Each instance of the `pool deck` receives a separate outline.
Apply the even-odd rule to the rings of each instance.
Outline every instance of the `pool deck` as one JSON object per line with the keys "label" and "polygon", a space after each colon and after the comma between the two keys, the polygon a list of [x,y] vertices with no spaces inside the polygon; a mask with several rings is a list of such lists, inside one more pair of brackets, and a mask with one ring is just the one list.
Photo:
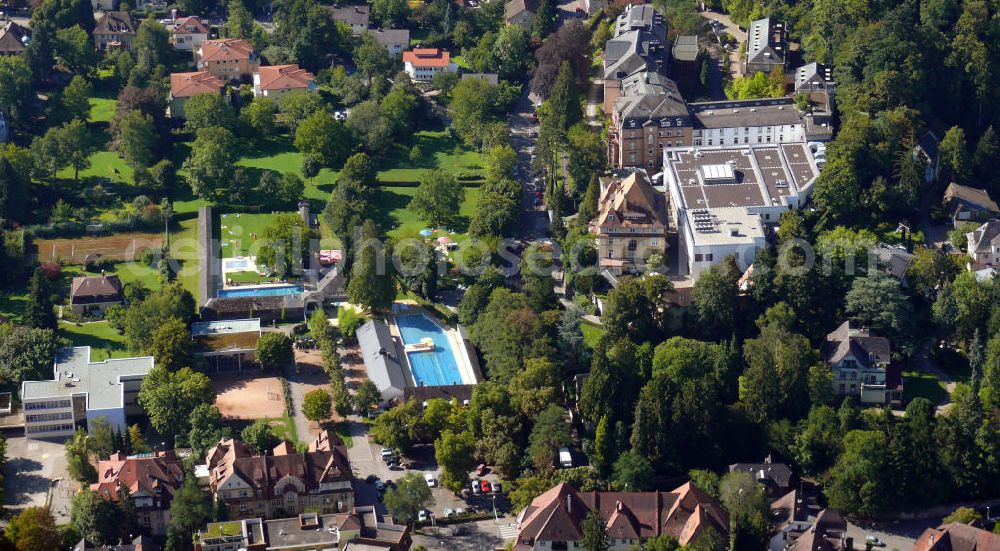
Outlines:
{"label": "pool deck", "polygon": [[469,351],[460,335],[458,330],[451,328],[421,307],[413,303],[403,302],[398,302],[393,305],[404,306],[406,311],[394,311],[391,315],[387,315],[389,329],[397,348],[397,357],[405,358],[406,369],[404,375],[408,386],[416,387],[409,358],[405,352],[405,345],[401,334],[395,320],[396,316],[423,315],[429,319],[440,329],[444,332],[449,341],[463,384],[478,384],[483,378],[478,374],[477,363],[470,357]]}

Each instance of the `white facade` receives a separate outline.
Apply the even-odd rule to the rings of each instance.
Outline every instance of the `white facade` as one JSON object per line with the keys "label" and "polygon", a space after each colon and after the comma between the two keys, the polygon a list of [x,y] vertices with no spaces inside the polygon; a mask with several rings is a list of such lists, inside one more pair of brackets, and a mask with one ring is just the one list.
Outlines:
{"label": "white facade", "polygon": [[173,46],[175,50],[186,51],[193,51],[208,39],[208,35],[204,33],[185,33],[181,34],[175,34],[174,39]]}
{"label": "white facade", "polygon": [[155,360],[151,357],[113,359],[97,362],[90,362],[91,347],[62,348],[57,352],[53,380],[45,381],[26,381],[22,382],[21,397],[25,414],[25,433],[27,438],[43,438],[71,436],[78,424],[85,424],[89,431],[96,419],[103,417],[117,430],[126,430],[126,413],[137,413],[136,397],[143,379],[153,367]]}
{"label": "white facade", "polygon": [[[749,213],[740,208],[716,209],[711,212],[717,228],[709,232],[699,232],[696,226],[694,213],[678,211],[679,265],[687,267],[689,276],[696,279],[703,272],[713,265],[720,264],[729,256],[734,256],[739,266],[744,269],[753,263],[758,252],[766,247],[765,233],[760,215]],[[674,191],[671,187],[672,201]]]}
{"label": "white facade", "polygon": [[693,131],[693,146],[752,145],[778,143],[789,143],[805,141],[805,128],[803,123],[793,124],[754,127],[714,128],[697,129]]}
{"label": "white facade", "polygon": [[428,82],[432,80],[437,73],[444,72],[458,72],[457,64],[451,62],[446,66],[425,66],[415,65],[408,61],[404,63],[404,71],[410,76],[412,80],[419,82]]}

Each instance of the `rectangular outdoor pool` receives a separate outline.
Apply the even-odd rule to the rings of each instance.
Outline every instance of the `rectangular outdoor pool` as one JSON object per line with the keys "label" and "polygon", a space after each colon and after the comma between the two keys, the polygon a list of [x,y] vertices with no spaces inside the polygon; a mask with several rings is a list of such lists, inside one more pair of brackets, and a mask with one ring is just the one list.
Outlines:
{"label": "rectangular outdoor pool", "polygon": [[439,386],[459,384],[465,384],[460,373],[451,344],[446,333],[423,313],[395,317],[395,322],[399,329],[404,345],[419,344],[423,338],[432,338],[435,346],[434,351],[406,352],[414,382],[418,386]]}
{"label": "rectangular outdoor pool", "polygon": [[303,293],[304,289],[302,285],[288,285],[286,286],[276,286],[249,288],[240,288],[224,290],[218,290],[218,298],[256,297],[271,296],[279,296],[299,294]]}

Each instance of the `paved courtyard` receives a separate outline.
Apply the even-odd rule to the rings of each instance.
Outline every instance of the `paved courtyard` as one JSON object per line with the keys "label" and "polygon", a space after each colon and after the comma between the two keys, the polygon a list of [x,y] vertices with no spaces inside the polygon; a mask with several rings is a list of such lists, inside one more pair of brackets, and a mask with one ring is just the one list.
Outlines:
{"label": "paved courtyard", "polygon": [[45,505],[50,486],[52,488],[51,509],[58,523],[69,522],[70,503],[78,485],[68,477],[64,441],[52,441],[28,440],[21,436],[7,435],[7,451],[6,474],[4,485],[4,502],[7,507],[16,511],[25,508]]}

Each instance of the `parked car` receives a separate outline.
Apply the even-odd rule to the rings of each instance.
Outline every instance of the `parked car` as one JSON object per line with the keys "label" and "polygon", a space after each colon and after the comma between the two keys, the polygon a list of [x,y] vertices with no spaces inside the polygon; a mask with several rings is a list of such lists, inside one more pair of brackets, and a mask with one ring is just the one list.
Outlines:
{"label": "parked car", "polygon": [[437,485],[437,481],[434,476],[430,473],[425,473],[424,478],[426,482],[429,487],[436,487]]}
{"label": "parked car", "polygon": [[453,511],[456,516],[465,514],[467,512],[462,508],[457,508]]}
{"label": "parked car", "polygon": [[383,461],[387,461],[396,455],[394,451],[388,448],[382,448],[380,455]]}
{"label": "parked car", "polygon": [[866,544],[869,544],[875,547],[882,547],[886,546],[885,542],[884,542],[874,535],[868,534],[866,537]]}
{"label": "parked car", "polygon": [[500,482],[494,481],[490,483],[490,488],[492,493],[498,493],[496,494],[502,493],[502,486]]}
{"label": "parked car", "polygon": [[447,517],[451,517],[455,515],[455,511],[451,508],[445,508],[444,511],[444,516]]}
{"label": "parked car", "polygon": [[471,483],[471,488],[473,495],[481,495],[482,493],[482,489],[479,480],[473,480]]}
{"label": "parked car", "polygon": [[480,482],[481,486],[481,489],[484,494],[489,493],[490,493],[491,489],[490,481],[484,480]]}
{"label": "parked car", "polygon": [[423,509],[418,512],[418,522],[429,522],[433,516],[432,512],[426,509]]}

